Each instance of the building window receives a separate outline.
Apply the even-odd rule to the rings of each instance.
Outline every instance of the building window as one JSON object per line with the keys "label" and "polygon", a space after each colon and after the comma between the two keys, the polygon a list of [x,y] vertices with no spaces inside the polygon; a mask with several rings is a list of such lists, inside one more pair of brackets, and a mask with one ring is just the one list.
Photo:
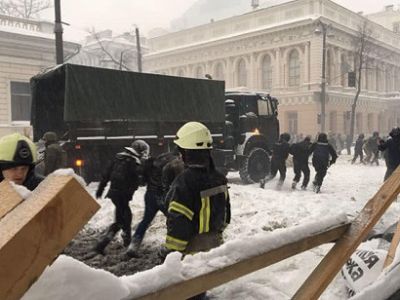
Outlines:
{"label": "building window", "polygon": [[247,75],[246,64],[244,60],[245,59],[241,59],[238,64],[237,66],[238,82],[238,86],[247,86]]}
{"label": "building window", "polygon": [[288,112],[287,114],[288,128],[288,132],[291,134],[297,134],[298,132],[298,113],[296,112]]}
{"label": "building window", "polygon": [[393,26],[393,31],[396,33],[400,33],[400,22],[396,22],[398,23],[394,23]]}
{"label": "building window", "polygon": [[333,62],[331,61],[332,59],[331,52],[329,49],[326,53],[326,82],[329,86],[331,83],[332,74],[332,70]]}
{"label": "building window", "polygon": [[30,84],[25,82],[10,82],[11,96],[11,103],[12,121],[31,121],[31,101],[30,88]]}
{"label": "building window", "polygon": [[218,63],[215,68],[215,76],[214,76],[216,80],[224,80],[224,71],[222,63]]}
{"label": "building window", "polygon": [[348,86],[348,82],[347,73],[349,70],[350,69],[348,64],[347,61],[346,55],[342,54],[341,57],[341,64],[340,68],[341,72],[341,86],[346,87]]}
{"label": "building window", "polygon": [[197,67],[195,74],[195,78],[200,78],[200,79],[204,78],[204,74],[203,69],[202,67]]}
{"label": "building window", "polygon": [[300,83],[300,63],[299,54],[297,50],[292,50],[289,55],[289,80],[288,82],[289,86],[298,86]]}
{"label": "building window", "polygon": [[265,89],[270,90],[272,87],[272,69],[271,58],[269,55],[265,55],[262,61],[262,88]]}

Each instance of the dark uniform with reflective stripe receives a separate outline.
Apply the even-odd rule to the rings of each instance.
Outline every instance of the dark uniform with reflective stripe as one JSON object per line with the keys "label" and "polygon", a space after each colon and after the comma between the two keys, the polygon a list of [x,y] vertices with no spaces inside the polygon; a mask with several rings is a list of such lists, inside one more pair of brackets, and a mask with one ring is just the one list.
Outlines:
{"label": "dark uniform with reflective stripe", "polygon": [[189,166],[183,173],[178,176],[172,185],[166,199],[169,204],[167,220],[167,234],[165,247],[169,250],[187,253],[205,251],[218,246],[222,243],[222,233],[227,224],[230,222],[230,204],[226,177],[212,168],[210,169],[200,166]]}

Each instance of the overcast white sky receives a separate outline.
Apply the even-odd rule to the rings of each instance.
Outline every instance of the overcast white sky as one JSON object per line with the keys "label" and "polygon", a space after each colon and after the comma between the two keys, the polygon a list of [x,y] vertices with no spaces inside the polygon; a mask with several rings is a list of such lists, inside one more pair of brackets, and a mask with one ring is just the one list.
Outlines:
{"label": "overcast white sky", "polygon": [[[182,15],[196,0],[61,0],[63,22],[71,23],[70,27],[64,25],[64,32],[66,40],[80,40],[86,35],[85,30],[93,27],[98,31],[105,29],[111,29],[117,33],[131,30],[134,24],[138,25],[144,35],[151,29],[155,27],[169,27],[169,22],[174,19]],[[363,11],[366,13],[382,10],[385,5],[391,4],[400,5],[400,0],[335,0],[335,2],[355,11]],[[50,9],[41,17],[53,21],[54,19],[54,9]],[[251,1],[249,0],[249,8]]]}

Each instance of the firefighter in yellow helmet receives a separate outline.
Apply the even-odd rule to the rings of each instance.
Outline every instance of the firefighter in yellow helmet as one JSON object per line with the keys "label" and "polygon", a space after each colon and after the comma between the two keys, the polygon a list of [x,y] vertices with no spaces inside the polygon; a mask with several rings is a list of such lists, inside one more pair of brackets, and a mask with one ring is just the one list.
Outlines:
{"label": "firefighter in yellow helmet", "polygon": [[30,190],[34,190],[43,179],[43,178],[36,175],[34,170],[37,157],[36,146],[30,139],[18,133],[13,133],[0,138],[0,182],[4,180],[12,181],[17,184],[24,186]]}
{"label": "firefighter in yellow helmet", "polygon": [[177,131],[177,137],[174,142],[178,147],[185,165],[185,170],[174,180],[166,197],[168,205],[167,224],[167,235],[165,245],[166,252],[177,251],[187,254],[202,251],[206,251],[218,246],[222,243],[222,232],[230,221],[230,204],[226,177],[216,170],[211,156],[212,142],[212,136],[207,127],[198,122],[188,122]]}

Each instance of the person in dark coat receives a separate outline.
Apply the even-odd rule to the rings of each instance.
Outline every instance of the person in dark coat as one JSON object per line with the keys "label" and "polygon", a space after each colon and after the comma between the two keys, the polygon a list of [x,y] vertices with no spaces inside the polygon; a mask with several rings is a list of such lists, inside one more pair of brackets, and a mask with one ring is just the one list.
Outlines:
{"label": "person in dark coat", "polygon": [[260,180],[260,188],[264,188],[266,183],[276,177],[278,170],[280,174],[280,178],[278,184],[279,188],[282,185],[286,177],[286,161],[289,155],[289,148],[290,134],[286,133],[282,133],[277,143],[275,143],[272,150],[271,165],[271,170],[269,175],[265,178]]}
{"label": "person in dark coat", "polygon": [[143,239],[148,228],[158,211],[161,211],[166,216],[166,209],[163,199],[165,195],[165,188],[163,182],[163,177],[164,167],[169,163],[176,160],[182,162],[178,165],[177,163],[173,171],[176,172],[175,177],[183,171],[183,162],[180,158],[178,153],[171,152],[161,154],[155,158],[151,157],[144,162],[144,182],[147,186],[144,198],[145,204],[145,209],[143,218],[137,227],[126,254],[131,257],[136,256]]}
{"label": "person in dark coat", "polygon": [[364,148],[366,155],[365,161],[366,163],[370,163],[371,165],[375,162],[379,166],[378,157],[379,152],[378,148],[379,138],[379,134],[378,132],[374,132],[372,136],[365,141]]}
{"label": "person in dark coat", "polygon": [[64,151],[58,142],[58,135],[54,132],[46,132],[43,137],[44,142],[45,140],[44,162],[44,175],[46,176],[58,169],[66,167],[65,157],[66,155]]}
{"label": "person in dark coat", "polygon": [[354,151],[354,156],[352,160],[352,164],[354,164],[356,161],[359,156],[360,158],[360,163],[363,163],[364,165],[363,156],[364,158],[363,146],[365,142],[364,139],[364,134],[360,134],[357,139],[355,145]]}
{"label": "person in dark coat", "polygon": [[385,174],[384,179],[385,180],[390,177],[390,176],[399,165],[400,163],[400,128],[399,127],[392,129],[392,130],[389,134],[390,138],[389,138],[385,141],[381,140],[377,148],[381,151],[385,151],[387,164],[387,170]]}
{"label": "person in dark coat", "polygon": [[317,142],[312,144],[310,149],[313,154],[312,161],[316,173],[313,183],[315,193],[319,193],[323,182],[324,177],[326,176],[327,170],[329,166],[335,163],[338,156],[332,145],[328,143],[327,135],[324,133],[320,133],[318,136]]}
{"label": "person in dark coat", "polygon": [[11,181],[18,185],[25,186],[28,190],[33,191],[39,185],[43,178],[35,173],[35,164],[37,161],[37,153],[35,144],[28,138],[18,133],[16,133],[3,136],[0,140],[0,183],[4,180]]}
{"label": "person in dark coat", "polygon": [[298,143],[292,144],[289,149],[289,153],[293,156],[293,165],[295,176],[292,185],[292,189],[295,189],[297,184],[300,180],[302,172],[304,175],[303,181],[301,189],[306,190],[310,177],[310,170],[308,164],[308,160],[310,155],[311,137],[307,136],[304,140]]}
{"label": "person in dark coat", "polygon": [[351,150],[352,142],[353,142],[350,134],[347,134],[346,137],[346,145],[347,155],[351,155]]}
{"label": "person in dark coat", "polygon": [[134,193],[141,183],[141,177],[143,177],[143,162],[149,152],[149,147],[147,143],[141,140],[137,140],[132,143],[132,147],[125,147],[124,151],[116,154],[115,158],[104,173],[96,193],[97,198],[101,197],[108,182],[110,182],[110,187],[106,196],[108,198],[110,198],[115,207],[115,221],[109,227],[105,235],[96,245],[94,250],[100,254],[104,254],[104,250],[118,232],[122,229],[123,233],[122,236],[124,244],[127,248],[131,241],[131,231],[132,213],[129,205]]}

